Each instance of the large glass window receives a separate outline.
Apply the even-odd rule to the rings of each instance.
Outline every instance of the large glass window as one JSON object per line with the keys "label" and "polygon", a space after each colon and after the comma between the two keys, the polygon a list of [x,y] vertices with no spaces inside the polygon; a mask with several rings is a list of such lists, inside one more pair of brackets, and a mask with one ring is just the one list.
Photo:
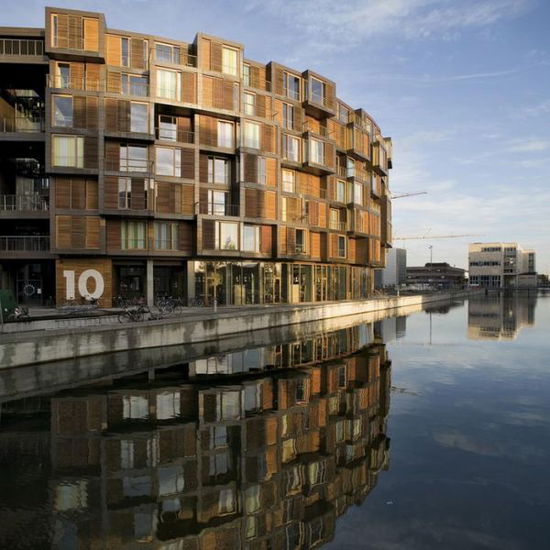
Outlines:
{"label": "large glass window", "polygon": [[155,248],[159,250],[177,250],[178,246],[178,224],[174,222],[155,222],[154,226],[155,236]]}
{"label": "large glass window", "polygon": [[127,220],[121,222],[121,249],[144,249],[145,247],[146,222],[138,221],[125,221]]}
{"label": "large glass window", "polygon": [[239,234],[239,226],[237,223],[227,222],[217,222],[215,227],[216,229],[216,248],[222,250],[238,250]]}
{"label": "large glass window", "polygon": [[129,67],[130,65],[130,58],[129,39],[125,37],[121,37],[121,65],[125,67]]}
{"label": "large glass window", "polygon": [[222,216],[226,215],[228,193],[221,191],[212,190],[208,190],[208,208],[207,213],[211,215],[217,215]]}
{"label": "large glass window", "polygon": [[310,95],[310,99],[315,102],[320,104],[324,104],[325,94],[324,83],[319,80],[315,78],[310,78],[310,88],[311,90]]}
{"label": "large glass window", "polygon": [[250,252],[260,252],[260,228],[257,226],[243,225],[242,246],[242,250]]}
{"label": "large glass window", "polygon": [[164,147],[156,147],[156,161],[155,165],[156,167],[155,171],[157,175],[162,175],[180,177],[181,175],[181,151],[180,149]]}
{"label": "large glass window", "polygon": [[147,172],[148,168],[148,161],[147,154],[148,156],[147,146],[120,145],[120,171],[127,172]]}
{"label": "large glass window", "polygon": [[284,73],[284,82],[285,94],[286,96],[295,100],[300,100],[300,78],[289,73]]}
{"label": "large glass window", "polygon": [[300,161],[300,139],[296,137],[288,135],[284,135],[284,143],[285,147],[284,153],[286,159],[291,161],[298,162]]}
{"label": "large glass window", "polygon": [[218,121],[218,136],[217,143],[218,147],[230,148],[234,148],[234,138],[233,123],[229,122],[222,121]]}
{"label": "large glass window", "polygon": [[346,181],[342,180],[337,180],[336,187],[336,201],[341,202],[345,203],[346,201]]}
{"label": "large glass window", "polygon": [[244,146],[249,148],[260,149],[260,124],[247,121],[245,121],[244,126]]}
{"label": "large glass window", "polygon": [[337,252],[338,256],[343,258],[346,257],[346,237],[342,236],[338,236],[338,250]]}
{"label": "large glass window", "polygon": [[166,44],[156,43],[155,47],[156,51],[156,61],[171,63],[180,64],[180,48],[176,46],[168,45]]}
{"label": "large glass window", "polygon": [[148,82],[147,77],[144,76],[128,74],[125,73],[121,75],[121,91],[123,95],[132,95],[142,97],[146,97],[148,94]]}
{"label": "large glass window", "polygon": [[237,70],[238,60],[238,54],[236,49],[226,47],[222,47],[222,72],[230,75],[237,76],[238,72]]}
{"label": "large glass window", "polygon": [[54,118],[53,125],[59,127],[73,127],[73,100],[72,96],[53,96],[54,106]]}
{"label": "large glass window", "polygon": [[255,114],[255,104],[256,98],[255,94],[246,92],[243,95],[243,110],[245,115],[254,116]]}
{"label": "large glass window", "polygon": [[66,63],[57,63],[57,70],[55,87],[60,88],[67,89],[71,87],[70,68],[70,64]]}
{"label": "large glass window", "polygon": [[250,72],[250,67],[248,64],[244,64],[243,67],[243,83],[246,87],[251,85]]}
{"label": "large glass window", "polygon": [[208,182],[216,184],[229,184],[230,180],[230,164],[228,159],[216,157],[208,157]]}
{"label": "large glass window", "polygon": [[283,110],[282,114],[283,128],[290,129],[294,129],[294,106],[283,102]]}
{"label": "large glass window", "polygon": [[175,71],[163,69],[158,69],[156,74],[157,80],[157,97],[170,99],[176,101],[180,99],[181,73]]}
{"label": "large glass window", "polygon": [[295,172],[291,170],[282,169],[282,190],[286,192],[295,193]]}
{"label": "large glass window", "polygon": [[149,129],[148,128],[148,108],[147,104],[131,102],[130,109],[130,131],[133,132],[147,133]]}
{"label": "large glass window", "polygon": [[84,164],[83,159],[84,138],[79,136],[53,136],[53,166],[62,166],[82,168]]}
{"label": "large glass window", "polygon": [[305,253],[306,251],[306,234],[305,230],[301,229],[296,229],[295,249],[296,253]]}
{"label": "large glass window", "polygon": [[131,178],[125,177],[119,177],[118,180],[118,205],[119,209],[129,209],[131,206]]}
{"label": "large glass window", "polygon": [[172,116],[164,115],[159,115],[159,139],[167,141],[177,141],[177,124],[176,117]]}
{"label": "large glass window", "polygon": [[257,162],[257,183],[266,185],[267,181],[266,165],[266,161],[265,157],[258,157]]}
{"label": "large glass window", "polygon": [[322,141],[315,139],[310,139],[310,161],[317,164],[324,164],[324,146]]}
{"label": "large glass window", "polygon": [[355,182],[354,185],[354,203],[361,205],[363,204],[363,185],[359,182]]}

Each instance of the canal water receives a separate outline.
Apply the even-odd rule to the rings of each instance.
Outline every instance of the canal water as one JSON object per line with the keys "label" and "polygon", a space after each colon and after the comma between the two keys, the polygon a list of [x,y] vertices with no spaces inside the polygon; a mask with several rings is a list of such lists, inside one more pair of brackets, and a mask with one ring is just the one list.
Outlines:
{"label": "canal water", "polygon": [[265,345],[177,362],[133,369],[131,375],[104,376],[111,366],[114,373],[121,356],[104,359],[112,364],[89,367],[85,381],[77,377],[52,394],[51,365],[20,372],[29,379],[15,383],[14,373],[0,373],[0,549],[78,549],[133,548],[174,550],[340,548],[393,549],[542,549],[550,546],[550,297],[495,295],[449,305],[433,305],[421,313],[369,323],[350,324],[331,332],[311,335],[300,341],[271,341]]}

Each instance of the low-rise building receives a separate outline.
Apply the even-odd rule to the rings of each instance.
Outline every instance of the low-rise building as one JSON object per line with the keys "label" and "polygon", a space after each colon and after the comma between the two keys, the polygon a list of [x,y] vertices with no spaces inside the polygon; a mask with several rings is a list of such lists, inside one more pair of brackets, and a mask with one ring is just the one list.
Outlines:
{"label": "low-rise building", "polygon": [[537,276],[535,266],[535,250],[524,249],[516,243],[496,242],[492,243],[473,243],[469,245],[469,263],[470,285],[487,288],[533,288],[537,286]]}
{"label": "low-rise building", "polygon": [[407,285],[415,285],[441,289],[456,288],[460,288],[465,284],[466,280],[465,270],[460,268],[455,267],[445,262],[432,263],[426,263],[425,266],[414,266],[406,268],[407,277],[406,280]]}

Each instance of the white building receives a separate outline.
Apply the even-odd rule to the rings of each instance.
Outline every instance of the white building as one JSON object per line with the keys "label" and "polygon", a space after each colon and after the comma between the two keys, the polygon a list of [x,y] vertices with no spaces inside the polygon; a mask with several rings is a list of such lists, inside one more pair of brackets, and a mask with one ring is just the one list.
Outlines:
{"label": "white building", "polygon": [[535,270],[535,252],[531,250],[525,250],[516,243],[495,242],[497,243],[473,243],[469,245],[469,267],[470,285],[479,286],[487,288],[526,288],[537,287],[537,276]]}

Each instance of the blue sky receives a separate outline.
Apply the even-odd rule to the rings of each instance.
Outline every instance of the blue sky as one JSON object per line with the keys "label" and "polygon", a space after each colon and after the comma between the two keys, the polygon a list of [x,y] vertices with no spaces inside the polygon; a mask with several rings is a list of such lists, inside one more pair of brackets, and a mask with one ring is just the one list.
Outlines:
{"label": "blue sky", "polygon": [[[108,26],[191,41],[198,30],[244,43],[249,58],[265,62],[272,60],[303,70],[310,68],[336,81],[338,96],[353,106],[366,108],[394,143],[394,167],[390,188],[396,193],[425,191],[429,194],[394,201],[394,235],[401,236],[456,234],[476,234],[465,238],[403,241],[394,245],[407,245],[409,266],[429,261],[428,245],[433,244],[433,259],[466,268],[468,241],[514,241],[536,249],[538,271],[550,273],[550,1],[546,0],[224,0],[92,0],[72,1],[53,0],[49,4],[105,12]],[[3,11],[1,25],[44,26],[43,0],[20,0]]]}

